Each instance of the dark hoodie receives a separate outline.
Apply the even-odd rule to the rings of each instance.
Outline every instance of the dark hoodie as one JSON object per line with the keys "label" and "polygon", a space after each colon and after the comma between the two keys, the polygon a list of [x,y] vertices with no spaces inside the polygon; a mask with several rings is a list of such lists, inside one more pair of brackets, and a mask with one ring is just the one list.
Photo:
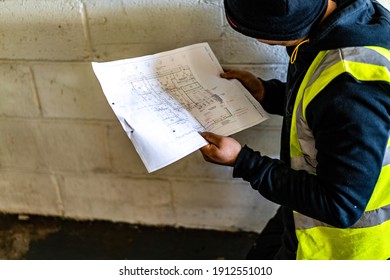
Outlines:
{"label": "dark hoodie", "polygon": [[[310,41],[300,46],[297,58],[294,64],[290,64],[286,84],[276,80],[265,81],[266,96],[262,105],[270,113],[284,116],[282,132],[280,160],[272,159],[252,150],[246,146],[241,151],[234,168],[233,176],[242,178],[247,181],[266,198],[282,206],[284,227],[283,245],[277,258],[295,258],[297,246],[292,210],[334,226],[344,228],[353,225],[362,215],[375,187],[382,165],[385,148],[389,139],[390,125],[390,84],[381,82],[359,82],[348,74],[342,74],[329,84],[307,107],[307,122],[313,133],[316,143],[318,164],[315,176],[303,171],[295,171],[290,168],[289,141],[292,112],[297,91],[306,72],[319,51],[354,46],[379,46],[390,49],[390,13],[378,3],[370,0],[337,0],[337,9],[309,34]],[[287,51],[290,56],[294,48],[288,47]]]}

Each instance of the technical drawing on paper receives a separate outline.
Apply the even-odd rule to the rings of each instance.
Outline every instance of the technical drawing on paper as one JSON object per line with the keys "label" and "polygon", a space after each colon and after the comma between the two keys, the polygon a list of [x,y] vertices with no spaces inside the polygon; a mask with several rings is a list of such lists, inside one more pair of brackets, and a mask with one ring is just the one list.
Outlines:
{"label": "technical drawing on paper", "polygon": [[223,135],[230,135],[257,124],[269,118],[262,107],[238,81],[228,80],[218,77],[222,69],[207,42],[178,49],[149,56],[101,63],[94,62],[92,65],[108,101],[127,134],[131,140],[149,172],[159,169],[183,157],[207,144],[198,132],[208,131]]}
{"label": "technical drawing on paper", "polygon": [[129,86],[130,94],[133,95],[132,104],[139,104],[137,110],[146,110],[154,113],[157,119],[164,123],[177,138],[182,137],[189,129],[193,131],[194,127],[188,127],[188,116],[183,113],[183,107],[191,113],[204,128],[200,130],[206,130],[211,131],[231,121],[233,114],[220,96],[203,87],[195,78],[189,66],[179,66],[172,69],[154,73],[153,75],[138,77],[126,77],[126,82]]}

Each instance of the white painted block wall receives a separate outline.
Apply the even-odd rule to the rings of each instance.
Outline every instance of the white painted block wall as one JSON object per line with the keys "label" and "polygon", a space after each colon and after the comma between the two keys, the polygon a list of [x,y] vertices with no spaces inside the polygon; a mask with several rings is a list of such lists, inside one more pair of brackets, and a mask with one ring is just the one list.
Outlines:
{"label": "white painted block wall", "polygon": [[[277,206],[265,200],[245,182],[231,178],[232,169],[204,162],[199,151],[155,173],[148,174],[107,103],[91,68],[90,61],[106,61],[150,54],[205,41],[209,43],[223,65],[247,68],[265,79],[276,78],[284,79],[287,61],[287,57],[282,48],[263,45],[230,30],[224,18],[221,0],[45,0],[0,0],[0,212],[20,213],[58,216],[77,219],[100,219],[150,225],[164,225],[223,230],[259,231],[273,214]],[[279,150],[280,118],[274,117],[267,122],[237,134],[233,137],[268,155],[277,157]],[[383,0],[384,4],[389,8],[390,0]]]}

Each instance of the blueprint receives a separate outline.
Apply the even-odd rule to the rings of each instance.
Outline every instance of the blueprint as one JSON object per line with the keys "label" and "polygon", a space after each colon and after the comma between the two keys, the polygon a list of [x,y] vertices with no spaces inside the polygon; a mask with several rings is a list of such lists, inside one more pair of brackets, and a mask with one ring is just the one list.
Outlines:
{"label": "blueprint", "polygon": [[153,172],[174,162],[197,150],[208,143],[199,135],[199,131],[208,131],[227,136],[257,124],[267,119],[267,115],[259,104],[243,86],[236,80],[228,80],[220,78],[219,74],[223,71],[207,42],[153,55],[102,63],[92,62],[93,69],[100,83],[107,100],[149,172]]}

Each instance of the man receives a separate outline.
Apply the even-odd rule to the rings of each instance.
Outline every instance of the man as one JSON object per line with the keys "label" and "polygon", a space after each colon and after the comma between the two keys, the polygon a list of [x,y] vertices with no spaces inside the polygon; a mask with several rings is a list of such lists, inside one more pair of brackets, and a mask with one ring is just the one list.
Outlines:
{"label": "man", "polygon": [[284,115],[282,131],[280,160],[270,158],[239,143],[231,137],[224,137],[210,133],[202,133],[203,137],[210,143],[200,150],[207,161],[234,167],[233,176],[242,178],[247,181],[266,198],[281,205],[275,217],[269,221],[247,258],[273,259],[390,259],[390,50],[390,16],[388,11],[375,1],[365,0],[273,0],[225,0],[224,4],[227,20],[232,28],[263,43],[283,45],[291,57],[286,84],[276,80],[264,81],[245,71],[228,71],[220,76],[230,79],[236,78],[246,87],[269,113]]}

